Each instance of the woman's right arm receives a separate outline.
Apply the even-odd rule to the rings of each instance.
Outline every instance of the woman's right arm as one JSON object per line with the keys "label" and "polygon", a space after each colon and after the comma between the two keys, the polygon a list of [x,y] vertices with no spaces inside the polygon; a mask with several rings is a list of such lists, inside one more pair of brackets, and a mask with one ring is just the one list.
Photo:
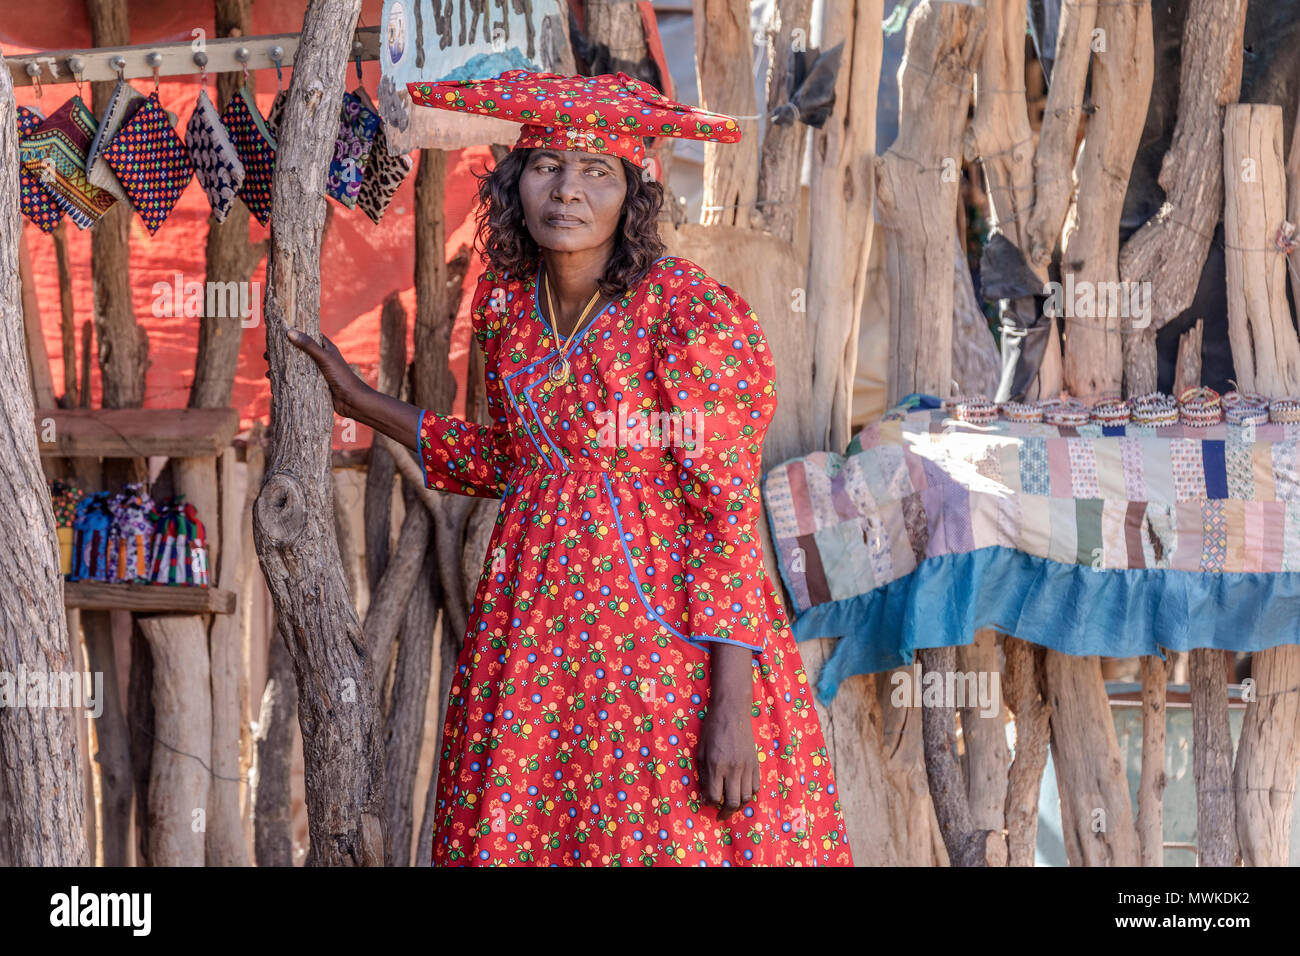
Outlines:
{"label": "woman's right arm", "polygon": [[422,462],[427,487],[473,496],[499,498],[503,496],[510,466],[509,450],[504,428],[478,425],[453,416],[427,411],[377,391],[355,374],[335,345],[322,334],[320,344],[298,329],[288,331],[288,340],[313,359],[327,382],[336,413],[371,427],[418,453]]}

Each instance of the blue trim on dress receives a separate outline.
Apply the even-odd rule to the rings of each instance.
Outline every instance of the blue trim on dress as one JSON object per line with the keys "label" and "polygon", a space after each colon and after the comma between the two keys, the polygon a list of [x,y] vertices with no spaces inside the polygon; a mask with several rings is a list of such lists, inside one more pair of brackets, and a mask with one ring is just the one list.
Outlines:
{"label": "blue trim on dress", "polygon": [[1094,569],[1089,565],[1066,564],[998,545],[926,559],[911,574],[863,594],[814,606],[799,614],[792,626],[796,642],[825,637],[841,637],[823,668],[817,690],[819,700],[829,704],[845,677],[911,665],[915,650],[971,644],[976,629],[988,627],[1068,655],[1132,657],[1203,648],[1253,652],[1285,644],[1300,644],[1300,572],[1204,572],[1167,569]]}
{"label": "blue trim on dress", "polygon": [[421,409],[420,416],[417,425],[417,450],[419,451],[421,462],[421,468],[424,477],[425,489],[431,489],[429,473],[429,469],[424,456],[424,449],[421,443],[423,432],[423,421],[428,409]]}

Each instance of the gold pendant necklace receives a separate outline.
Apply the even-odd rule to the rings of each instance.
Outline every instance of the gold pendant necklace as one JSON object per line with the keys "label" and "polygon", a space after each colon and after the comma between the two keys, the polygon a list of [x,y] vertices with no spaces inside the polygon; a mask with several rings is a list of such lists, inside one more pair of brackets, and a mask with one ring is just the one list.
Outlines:
{"label": "gold pendant necklace", "polygon": [[586,305],[568,338],[560,346],[560,338],[555,321],[555,308],[552,296],[551,284],[548,273],[546,279],[546,287],[548,306],[548,318],[558,350],[558,359],[551,364],[548,375],[552,382],[558,384],[567,380],[570,373],[570,366],[566,354],[569,346],[599,296],[599,287]]}

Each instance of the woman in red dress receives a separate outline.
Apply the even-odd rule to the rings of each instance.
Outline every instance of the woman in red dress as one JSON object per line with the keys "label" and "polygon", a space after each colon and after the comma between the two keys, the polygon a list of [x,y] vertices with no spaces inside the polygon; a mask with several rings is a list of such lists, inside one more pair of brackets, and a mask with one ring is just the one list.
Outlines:
{"label": "woman in red dress", "polygon": [[509,71],[495,80],[410,85],[416,103],[512,118],[525,124],[515,149],[480,180],[479,235],[486,267],[473,298],[473,333],[484,354],[489,426],[419,409],[376,392],[352,374],[333,344],[290,335],[320,365],[339,411],[419,450],[429,488],[501,499],[450,695],[438,773],[433,865],[851,865],[837,790],[808,682],[773,582],[765,573],[759,531],[761,446],[776,405],[773,358],[754,313],[740,295],[685,258],[665,255],[655,227],[663,189],[642,173],[643,134],[736,141],[735,120],[676,104],[626,74],[583,78]]}

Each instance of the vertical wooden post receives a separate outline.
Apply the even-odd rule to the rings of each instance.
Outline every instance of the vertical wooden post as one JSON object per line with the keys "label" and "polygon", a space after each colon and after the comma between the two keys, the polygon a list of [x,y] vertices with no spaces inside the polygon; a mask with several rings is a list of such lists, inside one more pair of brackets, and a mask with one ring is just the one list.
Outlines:
{"label": "vertical wooden post", "polygon": [[1193,764],[1197,803],[1197,866],[1234,866],[1239,856],[1231,782],[1232,770],[1232,742],[1229,724],[1226,663],[1223,651],[1215,648],[1197,648],[1190,652],[1192,710],[1193,718]]}
{"label": "vertical wooden post", "polygon": [[[693,7],[695,42],[695,62],[700,104],[703,108],[738,117],[753,117],[757,110],[753,79],[753,37],[750,27],[750,6],[748,0],[695,0]],[[755,213],[758,175],[757,120],[739,119],[742,139],[736,144],[704,143],[705,158],[701,221],[705,225],[723,224],[747,227]]]}
{"label": "vertical wooden post", "polygon": [[882,0],[855,0],[824,6],[821,38],[824,49],[842,43],[835,92],[835,108],[822,127],[813,132],[809,200],[809,252],[807,304],[813,350],[811,405],[813,409],[813,447],[841,451],[848,445],[860,315],[873,232],[873,206],[877,190],[874,162],[877,94],[882,53]]}
{"label": "vertical wooden post", "polygon": [[1274,396],[1296,395],[1300,388],[1300,345],[1286,296],[1287,260],[1274,243],[1288,212],[1282,145],[1282,107],[1263,104],[1240,104],[1227,107],[1224,124],[1225,249],[1229,335],[1237,383],[1242,389]]}
{"label": "vertical wooden post", "polygon": [[1142,708],[1142,767],[1138,793],[1137,825],[1142,865],[1146,867],[1158,867],[1163,865],[1163,809],[1162,800],[1167,781],[1165,770],[1166,727],[1167,717],[1166,704],[1167,662],[1156,655],[1146,655],[1141,658]]}
{"label": "vertical wooden post", "polygon": [[325,203],[324,188],[360,0],[311,0],[307,7],[288,100],[281,123],[273,188],[272,240],[264,312],[272,389],[271,436],[264,482],[254,512],[254,535],[260,562],[295,667],[304,749],[306,799],[311,840],[309,865],[384,865],[384,778],[381,727],[375,703],[372,664],[356,613],[348,597],[333,532],[330,481],[332,407],[327,387],[311,360],[286,341],[289,327],[319,335],[320,249]]}
{"label": "vertical wooden post", "polygon": [[1290,644],[1254,653],[1250,664],[1254,699],[1248,703],[1239,739],[1233,780],[1236,800],[1236,827],[1244,866],[1285,866],[1289,863],[1291,826],[1297,776],[1300,772],[1300,691],[1300,646]]}
{"label": "vertical wooden post", "polygon": [[1151,324],[1123,336],[1125,393],[1137,396],[1157,389],[1156,332],[1192,304],[1220,212],[1223,197],[1221,175],[1224,108],[1239,98],[1242,64],[1246,0],[1190,0],[1183,30],[1177,123],[1158,178],[1166,199],[1164,207],[1128,239],[1120,255],[1120,275],[1125,282],[1148,282],[1151,290]]}
{"label": "vertical wooden post", "polygon": [[[0,366],[16,373],[0,377],[0,488],[0,534],[5,542],[0,554],[0,668],[16,675],[21,668],[30,674],[68,674],[71,662],[55,526],[32,426],[33,406],[27,382],[18,263],[20,236],[17,123],[11,76],[0,54]],[[83,823],[84,797],[77,733],[72,720],[85,719],[81,710],[45,706],[0,706],[0,792],[5,796],[6,861],[17,866],[86,866],[90,862]]]}

